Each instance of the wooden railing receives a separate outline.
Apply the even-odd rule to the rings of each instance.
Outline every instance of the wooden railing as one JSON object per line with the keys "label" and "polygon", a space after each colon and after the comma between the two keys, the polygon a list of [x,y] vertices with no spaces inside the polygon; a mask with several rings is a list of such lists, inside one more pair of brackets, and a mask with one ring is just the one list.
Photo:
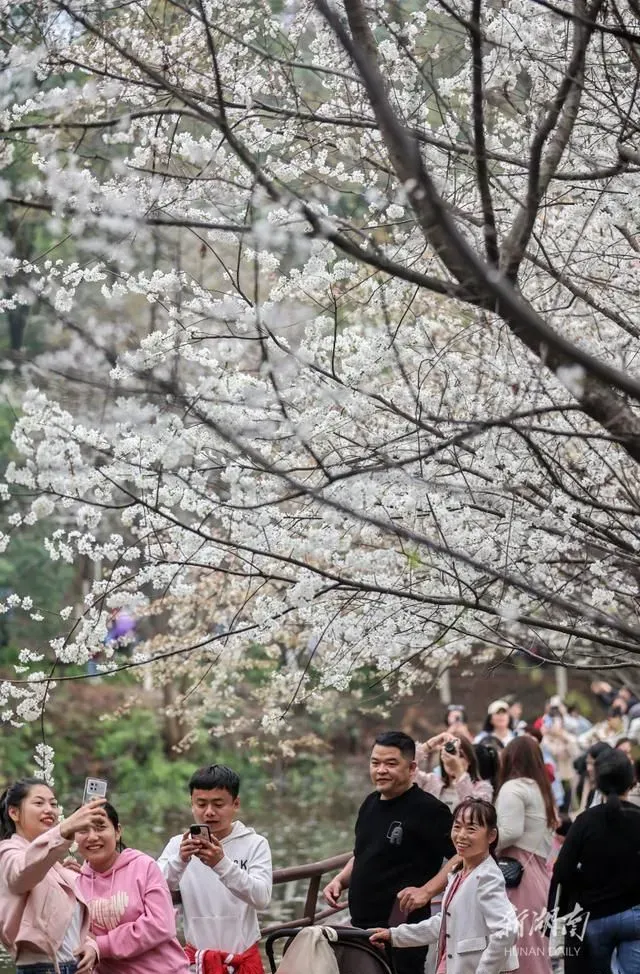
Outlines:
{"label": "wooden railing", "polygon": [[343,867],[351,857],[352,853],[348,852],[333,857],[315,862],[277,869],[273,873],[273,886],[303,880],[309,880],[303,913],[302,917],[288,921],[272,924],[262,929],[262,936],[267,935],[274,930],[289,927],[310,926],[322,921],[346,908],[347,903],[340,903],[338,908],[327,908],[317,913],[318,898],[323,875],[337,870]]}
{"label": "wooden railing", "polygon": [[[262,929],[262,936],[267,935],[276,929],[292,927],[310,926],[322,921],[346,908],[347,902],[341,902],[337,908],[327,908],[317,913],[318,898],[323,875],[337,870],[343,867],[351,857],[352,853],[348,852],[336,856],[315,862],[277,869],[273,871],[273,886],[309,879],[305,902],[303,916],[289,921],[273,923]],[[174,905],[179,906],[181,902],[180,891],[172,891],[172,898]]]}

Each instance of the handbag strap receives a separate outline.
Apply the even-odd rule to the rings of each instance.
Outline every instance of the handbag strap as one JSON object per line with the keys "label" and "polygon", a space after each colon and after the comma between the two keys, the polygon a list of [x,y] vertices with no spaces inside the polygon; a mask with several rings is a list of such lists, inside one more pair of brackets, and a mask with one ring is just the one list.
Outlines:
{"label": "handbag strap", "polygon": [[[522,863],[523,869],[527,867],[534,856],[538,854],[538,852],[540,845],[543,840],[540,840],[535,850],[530,853],[526,861],[523,865]],[[514,847],[517,848],[517,846]]]}
{"label": "handbag strap", "polygon": [[527,860],[523,865],[523,869],[527,867],[530,863],[532,858],[536,855],[537,855],[537,849],[530,853],[530,854]]}

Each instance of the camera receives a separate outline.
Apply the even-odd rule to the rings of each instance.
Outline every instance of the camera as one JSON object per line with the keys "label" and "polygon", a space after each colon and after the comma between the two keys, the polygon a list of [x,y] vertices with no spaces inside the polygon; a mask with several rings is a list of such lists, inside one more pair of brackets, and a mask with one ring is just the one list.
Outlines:
{"label": "camera", "polygon": [[447,741],[444,745],[444,750],[446,753],[454,755],[457,754],[457,746],[456,742],[451,741]]}

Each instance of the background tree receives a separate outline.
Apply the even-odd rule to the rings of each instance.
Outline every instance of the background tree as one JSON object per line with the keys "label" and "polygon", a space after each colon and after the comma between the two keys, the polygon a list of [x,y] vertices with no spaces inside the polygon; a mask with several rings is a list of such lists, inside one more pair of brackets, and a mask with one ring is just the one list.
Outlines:
{"label": "background tree", "polygon": [[[52,310],[52,324],[74,340],[46,362],[78,387],[90,376],[90,393],[63,402],[34,377],[13,436],[22,459],[7,470],[8,483],[32,496],[32,517],[63,509],[70,520],[47,540],[49,556],[72,563],[80,554],[104,566],[72,628],[51,642],[52,663],[82,661],[100,645],[108,609],[167,601],[167,639],[147,646],[155,660],[198,659],[205,646],[230,673],[252,646],[277,646],[282,630],[296,634],[297,650],[270,676],[266,726],[290,703],[347,688],[362,668],[395,675],[403,689],[452,660],[494,652],[544,653],[562,666],[633,666],[637,655],[639,382],[634,373],[638,339],[638,16],[634,4],[505,2],[364,2],[230,5],[218,1],[104,4],[52,1],[25,5],[42,26],[43,43],[11,46],[6,77],[15,80],[32,70],[30,98],[6,98],[4,140],[28,144],[39,176],[11,189],[7,207],[52,219],[74,239],[74,260],[4,261]],[[182,631],[171,616],[207,584],[213,601],[220,575],[229,577],[235,595],[222,632]],[[30,675],[34,715],[51,673]],[[25,688],[6,683],[5,700]],[[55,72],[57,87],[38,85]]]}

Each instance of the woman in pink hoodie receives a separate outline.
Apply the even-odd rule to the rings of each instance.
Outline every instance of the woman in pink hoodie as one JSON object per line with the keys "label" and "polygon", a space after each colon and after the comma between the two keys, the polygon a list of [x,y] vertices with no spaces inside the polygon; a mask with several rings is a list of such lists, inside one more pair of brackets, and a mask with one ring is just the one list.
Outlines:
{"label": "woman in pink hoodie", "polygon": [[117,811],[106,802],[100,819],[91,823],[76,833],[78,848],[85,861],[78,879],[78,887],[89,906],[92,932],[96,939],[99,951],[98,974],[188,974],[189,966],[186,956],[176,937],[175,914],[168,886],[158,866],[152,858],[137,850],[121,849],[121,831]]}
{"label": "woman in pink hoodie", "polygon": [[77,875],[63,864],[77,829],[90,826],[96,819],[103,802],[102,798],[89,803],[64,820],[59,821],[59,809],[54,793],[44,781],[36,778],[25,778],[11,785],[0,798],[0,939],[15,959],[18,974],[90,974],[97,959],[96,943],[89,937],[89,912],[76,886]]}

